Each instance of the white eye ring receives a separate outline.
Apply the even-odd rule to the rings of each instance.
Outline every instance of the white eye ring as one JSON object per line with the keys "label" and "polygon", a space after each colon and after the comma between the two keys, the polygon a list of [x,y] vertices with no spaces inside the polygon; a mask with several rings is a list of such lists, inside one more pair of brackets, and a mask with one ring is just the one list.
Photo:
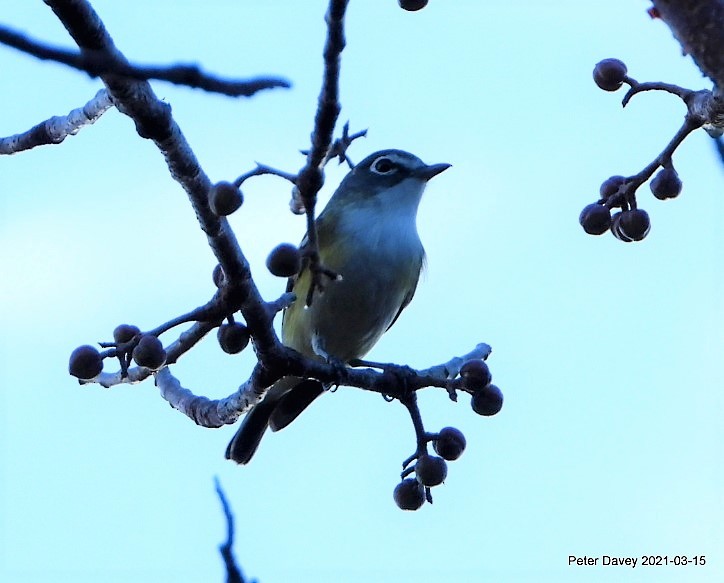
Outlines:
{"label": "white eye ring", "polygon": [[382,156],[374,161],[371,166],[371,170],[376,173],[382,175],[386,175],[391,174],[397,171],[398,167],[396,163],[386,156]]}

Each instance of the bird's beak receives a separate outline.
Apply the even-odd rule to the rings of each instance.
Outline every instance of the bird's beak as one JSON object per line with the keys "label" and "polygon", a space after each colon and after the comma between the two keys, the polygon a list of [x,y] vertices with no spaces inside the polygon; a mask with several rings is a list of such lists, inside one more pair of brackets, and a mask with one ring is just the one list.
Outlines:
{"label": "bird's beak", "polygon": [[428,165],[415,171],[415,176],[425,181],[427,181],[451,167],[451,164],[443,163],[438,164]]}

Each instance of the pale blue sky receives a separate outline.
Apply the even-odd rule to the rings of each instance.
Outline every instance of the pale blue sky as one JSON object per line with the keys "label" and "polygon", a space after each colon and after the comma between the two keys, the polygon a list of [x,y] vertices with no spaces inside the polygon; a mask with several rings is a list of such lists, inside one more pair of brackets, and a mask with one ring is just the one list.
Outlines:
{"label": "pale blue sky", "polygon": [[[76,384],[66,373],[68,354],[79,344],[109,339],[116,324],[129,321],[147,329],[207,300],[214,260],[183,192],[171,179],[155,147],[135,134],[131,121],[114,111],[63,144],[0,158],[0,579],[4,582],[174,582],[223,581],[217,546],[225,532],[212,478],[218,474],[237,516],[237,556],[246,574],[265,582],[404,582],[713,581],[724,574],[722,431],[722,226],[724,174],[708,137],[701,132],[688,139],[673,159],[685,186],[679,199],[660,203],[643,186],[638,203],[651,214],[652,233],[639,245],[583,235],[576,218],[608,175],[637,173],[665,145],[683,119],[684,106],[669,94],[642,94],[622,111],[619,94],[600,92],[590,79],[594,63],[608,56],[622,58],[634,78],[709,87],[662,22],[649,20],[645,1],[492,3],[432,1],[421,13],[403,13],[394,0],[351,1],[342,69],[342,119],[370,133],[349,152],[354,161],[388,146],[410,150],[428,162],[452,162],[453,168],[432,182],[420,208],[419,229],[428,252],[428,271],[413,303],[369,357],[425,367],[465,352],[482,340],[494,346],[489,366],[507,401],[499,416],[482,419],[470,411],[467,397],[453,405],[442,391],[424,390],[420,401],[428,431],[456,425],[469,439],[466,453],[450,466],[446,484],[434,490],[435,504],[403,514],[391,501],[401,462],[414,448],[414,433],[403,406],[348,388],[318,400],[289,430],[267,437],[250,467],[236,467],[222,458],[233,428],[201,429],[163,402],[151,382],[109,390]],[[259,161],[293,172],[301,166],[319,88],[326,2],[146,2],[93,2],[122,52],[142,64],[198,60],[206,69],[233,77],[269,73],[287,76],[295,87],[243,101],[153,82],[156,93],[171,104],[178,122],[212,180],[232,179]],[[82,74],[0,48],[1,135],[13,134],[85,103],[101,85]],[[264,295],[276,298],[285,284],[265,272],[264,259],[275,243],[300,240],[304,222],[286,211],[290,190],[285,182],[267,176],[248,182],[245,206],[230,218]],[[253,355],[225,356],[210,337],[173,369],[186,385],[212,398],[230,394],[249,373]],[[66,33],[42,1],[4,0],[1,20],[42,39],[71,47]],[[568,555],[707,555],[705,567],[568,567]],[[345,173],[330,168],[325,199]]]}

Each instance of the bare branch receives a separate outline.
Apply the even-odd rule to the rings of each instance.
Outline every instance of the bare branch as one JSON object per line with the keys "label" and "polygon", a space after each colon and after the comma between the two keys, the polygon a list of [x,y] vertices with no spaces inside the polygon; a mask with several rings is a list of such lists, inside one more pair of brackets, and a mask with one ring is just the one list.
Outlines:
{"label": "bare branch", "polygon": [[[390,375],[370,368],[356,370],[312,360],[289,348],[281,346],[274,358],[283,365],[288,375],[319,380],[328,385],[341,385],[355,387],[396,398],[403,398],[412,392],[428,387],[449,388],[452,380],[458,373],[462,364],[468,360],[486,358],[491,350],[489,345],[481,343],[464,356],[454,357],[447,362],[422,370],[404,369],[404,388],[397,383],[390,383]],[[266,388],[279,379],[280,366],[275,373],[258,364],[246,382],[242,384],[236,392],[223,399],[213,400],[197,395],[182,386],[166,367],[156,373],[156,381],[162,397],[173,407],[186,415],[200,426],[215,428],[235,423],[239,416],[261,400]],[[395,365],[377,365],[391,367]]]}
{"label": "bare branch", "polygon": [[[327,25],[327,36],[323,53],[324,61],[324,70],[322,88],[319,96],[313,131],[311,135],[311,147],[307,155],[307,162],[298,174],[298,187],[307,212],[313,215],[316,202],[316,195],[323,185],[324,179],[321,169],[331,145],[334,130],[341,107],[339,100],[339,77],[341,65],[341,54],[346,44],[344,33],[344,17],[349,0],[331,0],[325,18]],[[316,238],[310,239],[316,244]]]}
{"label": "bare branch", "polygon": [[[101,75],[118,110],[132,118],[140,136],[153,140],[163,155],[172,176],[186,191],[201,228],[206,234],[209,245],[222,268],[225,276],[224,299],[232,312],[240,309],[254,337],[256,349],[262,354],[271,347],[280,344],[272,325],[273,316],[267,308],[252,278],[249,265],[227,220],[214,214],[208,204],[208,194],[211,188],[211,182],[199,164],[190,146],[172,116],[168,105],[157,98],[147,82],[105,73]],[[88,51],[102,52],[107,58],[123,65],[127,64],[126,59],[116,47],[99,17],[86,0],[45,0],[65,26],[84,54]]]}
{"label": "bare branch", "polygon": [[[234,97],[249,97],[262,90],[276,88],[288,88],[292,85],[285,79],[274,77],[262,77],[245,80],[233,80],[220,78],[204,72],[195,64],[181,64],[170,66],[153,65],[149,66],[133,65],[124,60],[120,61],[102,50],[87,49],[78,53],[47,45],[28,37],[5,26],[0,25],[0,42],[41,59],[55,61],[85,72],[92,77],[99,77],[110,74],[141,80],[155,79]],[[47,2],[52,6],[55,2]]]}
{"label": "bare branch", "polygon": [[72,110],[65,116],[55,116],[38,124],[26,132],[3,138],[0,138],[0,155],[8,155],[16,153],[43,145],[57,144],[63,141],[70,135],[74,135],[85,127],[94,123],[109,109],[114,105],[106,89],[102,89],[87,103],[83,107]]}
{"label": "bare branch", "polygon": [[219,549],[225,564],[227,575],[226,583],[245,583],[245,579],[237,565],[233,553],[234,531],[234,519],[230,505],[221,486],[219,479],[215,476],[214,480],[216,492],[219,497],[226,522],[227,530],[227,539],[223,544],[219,545]]}
{"label": "bare branch", "polygon": [[312,278],[306,304],[311,305],[314,291],[323,288],[323,280],[326,275],[319,256],[315,214],[317,195],[324,183],[323,165],[331,145],[334,130],[341,107],[339,100],[339,77],[341,62],[341,53],[346,43],[344,35],[344,17],[349,0],[331,0],[325,18],[327,25],[327,37],[324,49],[324,71],[322,89],[319,97],[314,127],[311,137],[311,147],[307,155],[307,162],[298,174],[295,194],[290,207],[298,212],[303,208],[307,219],[307,253],[308,265]]}

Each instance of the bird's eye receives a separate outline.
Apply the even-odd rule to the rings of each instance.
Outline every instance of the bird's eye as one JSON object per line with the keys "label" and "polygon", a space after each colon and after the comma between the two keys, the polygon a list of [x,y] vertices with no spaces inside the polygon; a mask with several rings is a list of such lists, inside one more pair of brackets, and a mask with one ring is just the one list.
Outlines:
{"label": "bird's eye", "polygon": [[381,157],[374,162],[371,167],[374,172],[380,174],[389,174],[395,171],[397,168],[396,164],[386,157]]}

